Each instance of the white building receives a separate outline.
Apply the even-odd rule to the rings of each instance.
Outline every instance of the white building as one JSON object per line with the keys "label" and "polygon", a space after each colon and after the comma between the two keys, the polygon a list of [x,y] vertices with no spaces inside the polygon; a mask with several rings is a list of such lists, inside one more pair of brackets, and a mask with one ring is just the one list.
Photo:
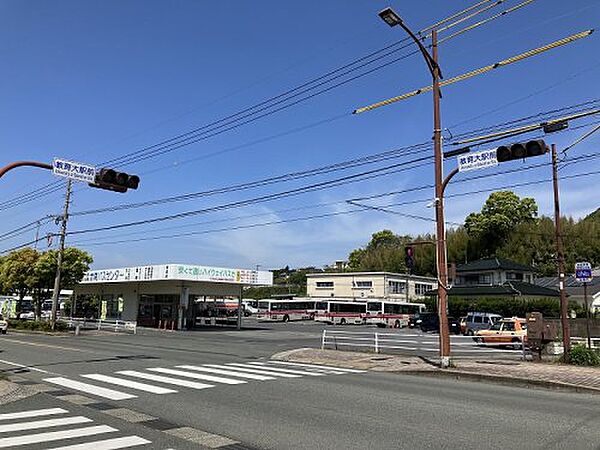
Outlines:
{"label": "white building", "polygon": [[[235,269],[182,264],[164,264],[88,271],[74,290],[73,301],[73,316],[80,314],[91,315],[100,318],[137,321],[138,326],[156,327],[165,325],[177,329],[186,329],[195,326],[198,317],[209,317],[208,305],[213,305],[210,316],[215,317],[214,305],[230,314],[237,314],[244,286],[272,285],[273,277],[271,272],[245,269]],[[93,310],[89,311],[89,304],[94,305]],[[237,321],[238,328],[242,322]],[[82,310],[86,304],[86,311]]]}
{"label": "white building", "polygon": [[437,288],[437,278],[385,272],[343,272],[341,273],[321,273],[307,274],[307,295],[311,297],[320,297],[349,298],[357,300],[373,298],[402,301],[415,301],[424,300],[426,292]]}

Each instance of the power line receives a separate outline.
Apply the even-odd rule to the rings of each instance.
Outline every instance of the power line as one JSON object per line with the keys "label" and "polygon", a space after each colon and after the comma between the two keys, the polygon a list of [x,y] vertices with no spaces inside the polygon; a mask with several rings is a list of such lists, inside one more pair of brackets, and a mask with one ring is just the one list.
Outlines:
{"label": "power line", "polygon": [[[245,118],[244,114],[251,113],[256,114],[260,108],[272,103],[268,108],[281,103],[281,99],[285,97],[293,98],[299,95],[298,91],[306,90],[307,86],[314,85],[309,89],[314,89],[373,63],[407,47],[408,45],[392,50],[391,49],[409,40],[409,38],[403,39],[355,60],[292,89],[251,106],[243,110],[208,124],[153,145],[105,162],[100,165],[115,163],[127,164],[140,161],[147,158],[140,159],[143,153],[151,151],[152,157],[191,144],[236,128],[281,110],[283,107],[271,112],[266,113],[257,118],[253,118],[235,126],[231,126],[216,132],[214,126],[219,125],[218,129]],[[315,94],[305,97],[301,101],[309,99],[333,89],[399,61],[416,53],[412,53],[393,60],[335,85],[322,90]],[[460,11],[438,22],[439,23],[446,23],[452,18],[458,18],[468,13],[479,6],[490,2],[485,0]],[[194,135],[200,131],[211,134],[200,138]],[[42,194],[47,195],[59,189],[50,188]],[[472,17],[488,9],[487,7],[477,13],[469,14]],[[285,108],[298,104],[299,100],[285,106]],[[358,66],[349,71],[343,72],[344,70],[357,65]],[[449,29],[457,23],[444,27]],[[327,81],[322,81],[328,78],[332,78]],[[166,145],[169,147],[159,148]],[[496,5],[502,3],[497,1]],[[430,28],[425,28],[422,32]],[[295,93],[292,97],[288,96]]]}
{"label": "power line", "polygon": [[[74,245],[94,246],[99,245],[112,245],[116,244],[140,242],[196,236],[200,235],[254,228],[319,219],[364,212],[364,210],[359,210],[355,209],[347,211],[339,211],[306,216],[295,218],[275,220],[250,224],[189,232],[154,236],[149,236],[130,239],[126,239],[107,241],[79,241],[74,243]],[[533,182],[519,183],[490,189],[454,194],[448,197],[453,197],[469,195],[476,193],[489,192],[504,188],[511,188],[534,184],[542,182],[551,182],[551,179],[543,179]],[[385,210],[384,212],[415,219],[435,222],[435,219],[402,212]],[[600,170],[561,177],[563,179],[569,179],[595,175],[600,174]],[[394,203],[380,207],[373,207],[369,205],[367,209],[375,209],[382,210],[382,208],[405,205],[416,202],[414,201]],[[525,234],[546,235],[545,233],[528,232]],[[453,222],[446,222],[450,224],[463,225]],[[368,205],[359,205],[365,207]]]}

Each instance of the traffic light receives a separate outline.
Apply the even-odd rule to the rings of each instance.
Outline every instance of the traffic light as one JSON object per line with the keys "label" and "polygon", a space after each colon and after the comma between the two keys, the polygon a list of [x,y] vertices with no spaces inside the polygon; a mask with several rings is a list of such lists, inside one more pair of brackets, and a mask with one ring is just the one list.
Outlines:
{"label": "traffic light", "polygon": [[89,185],[93,187],[124,193],[129,189],[137,189],[139,185],[140,179],[138,175],[132,175],[122,172],[118,172],[109,168],[101,168],[96,175],[95,182]]}
{"label": "traffic light", "polygon": [[509,146],[499,146],[496,151],[497,160],[499,163],[514,160],[537,156],[547,153],[550,149],[543,140],[531,140],[533,141],[515,143]]}
{"label": "traffic light", "polygon": [[412,270],[414,266],[414,248],[411,246],[405,246],[405,264],[408,271],[412,271]]}

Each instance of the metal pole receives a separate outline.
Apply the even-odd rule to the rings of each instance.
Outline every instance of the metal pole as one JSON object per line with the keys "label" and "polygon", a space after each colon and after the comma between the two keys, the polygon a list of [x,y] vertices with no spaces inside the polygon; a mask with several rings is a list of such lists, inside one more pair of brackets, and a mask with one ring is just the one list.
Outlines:
{"label": "metal pole", "polygon": [[37,247],[39,239],[39,234],[41,223],[42,222],[38,220],[36,223],[36,230],[34,244],[34,249],[36,249],[37,251]]}
{"label": "metal pole", "polygon": [[49,170],[53,170],[53,166],[49,164],[35,161],[18,161],[13,163],[12,163],[0,168],[0,179],[4,175],[9,171],[15,168],[25,166],[36,167],[45,169]]}
{"label": "metal pole", "polygon": [[72,188],[72,179],[67,179],[67,186],[64,209],[62,219],[59,248],[57,256],[57,266],[53,293],[51,322],[52,330],[55,330],[60,289],[62,262],[65,244],[66,233],[68,218],[68,212]]}
{"label": "metal pole", "polygon": [[584,292],[584,299],[586,314],[586,328],[587,340],[588,348],[592,348],[591,342],[590,323],[590,310],[588,302],[587,286],[587,282],[583,282]]}
{"label": "metal pole", "polygon": [[447,314],[447,272],[445,226],[443,196],[444,185],[443,180],[443,165],[441,123],[441,111],[440,102],[441,96],[439,83],[440,73],[438,62],[437,30],[433,29],[432,34],[432,57],[435,64],[433,74],[434,125],[434,132],[433,136],[434,142],[435,174],[436,218],[436,242],[438,285],[438,311],[440,331],[439,335],[440,347],[440,364],[443,369],[450,366],[450,344]]}
{"label": "metal pole", "polygon": [[242,300],[243,286],[240,286],[240,291],[238,303],[237,320],[236,330],[241,330],[242,322]]}
{"label": "metal pole", "polygon": [[410,300],[409,299],[409,288],[410,274],[410,270],[408,267],[407,269],[406,284],[405,288],[406,300],[407,304]]}
{"label": "metal pole", "polygon": [[561,319],[563,340],[564,358],[565,362],[569,362],[570,356],[570,331],[568,313],[568,306],[565,288],[565,272],[564,263],[563,244],[561,232],[560,216],[559,195],[557,165],[557,156],[556,147],[553,143],[551,147],[552,155],[553,187],[554,193],[555,236],[557,252],[558,273],[559,281],[560,303]]}

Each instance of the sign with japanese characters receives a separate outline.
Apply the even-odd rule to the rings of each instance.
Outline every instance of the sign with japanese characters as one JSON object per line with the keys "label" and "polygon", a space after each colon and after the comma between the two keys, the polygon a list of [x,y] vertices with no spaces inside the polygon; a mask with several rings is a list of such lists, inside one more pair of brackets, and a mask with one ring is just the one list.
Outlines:
{"label": "sign with japanese characters", "polygon": [[92,183],[95,181],[96,173],[96,168],[92,165],[81,163],[55,158],[53,162],[53,171],[54,175],[88,183]]}
{"label": "sign with japanese characters", "polygon": [[156,265],[109,269],[95,270],[88,271],[81,282],[82,284],[124,282],[141,281],[176,280],[233,283],[247,285],[271,285],[273,281],[272,272],[247,269],[237,269],[181,264],[168,264],[164,265]]}
{"label": "sign with japanese characters", "polygon": [[499,165],[498,164],[496,153],[496,148],[491,150],[487,150],[471,153],[460,155],[457,156],[458,168],[461,172],[485,168]]}
{"label": "sign with japanese characters", "polygon": [[592,270],[591,263],[587,262],[577,262],[575,265],[575,277],[578,282],[588,283],[592,281]]}

